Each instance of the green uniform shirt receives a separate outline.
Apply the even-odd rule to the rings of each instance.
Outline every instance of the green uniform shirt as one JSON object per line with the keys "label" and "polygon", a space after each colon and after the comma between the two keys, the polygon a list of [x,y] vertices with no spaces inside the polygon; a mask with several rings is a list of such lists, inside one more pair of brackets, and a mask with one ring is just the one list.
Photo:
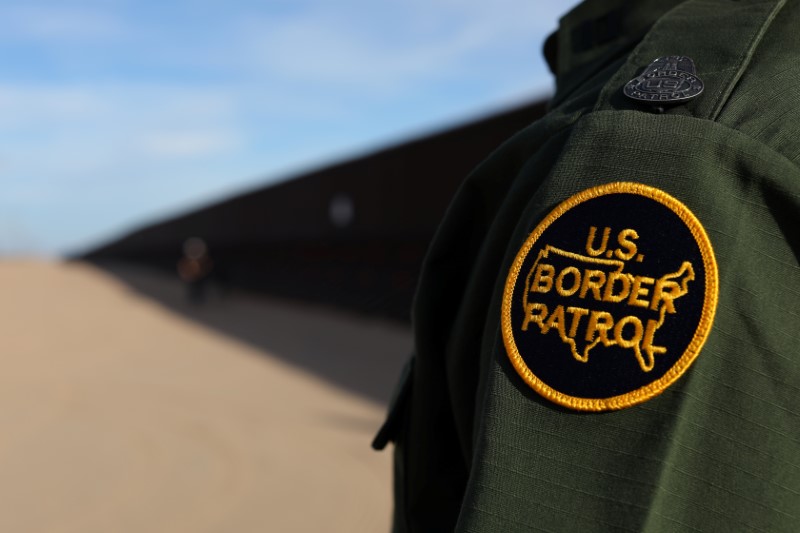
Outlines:
{"label": "green uniform shirt", "polygon": [[[557,91],[549,113],[504,144],[466,180],[446,215],[426,259],[414,308],[415,354],[377,445],[395,441],[395,531],[513,532],[518,531],[800,531],[800,104],[800,1],[711,0],[626,2],[599,0],[584,3],[562,19],[560,30],[547,47],[556,50]],[[718,294],[711,329],[691,366],[659,394],[622,409],[586,413],[555,403],[530,386],[511,361],[502,323],[504,291],[516,257],[534,231],[563,201],[594,187],[621,182],[650,186],[681,202],[696,218],[710,242],[718,271]],[[693,59],[705,90],[690,102],[658,108],[625,97],[622,89],[656,58],[677,55]],[[639,215],[642,236],[661,231],[663,256],[681,258],[686,244],[674,235],[675,218],[643,206]],[[567,232],[575,223],[566,216],[552,226]],[[590,364],[603,363],[603,346],[592,351]],[[635,323],[621,333],[642,337]],[[660,335],[666,351],[678,340]],[[681,327],[694,328],[699,319],[689,317]],[[573,376],[564,371],[559,377],[569,384]],[[686,286],[693,290],[699,277]]]}

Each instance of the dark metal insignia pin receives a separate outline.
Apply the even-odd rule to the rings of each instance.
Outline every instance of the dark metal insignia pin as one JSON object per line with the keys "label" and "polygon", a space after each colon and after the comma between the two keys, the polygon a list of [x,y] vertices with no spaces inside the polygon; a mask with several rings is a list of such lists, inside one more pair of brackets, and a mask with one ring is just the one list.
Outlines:
{"label": "dark metal insignia pin", "polygon": [[624,94],[631,99],[658,106],[683,103],[699,95],[704,90],[704,84],[696,75],[694,62],[687,56],[664,56],[656,59],[637,77],[628,82],[624,88]]}

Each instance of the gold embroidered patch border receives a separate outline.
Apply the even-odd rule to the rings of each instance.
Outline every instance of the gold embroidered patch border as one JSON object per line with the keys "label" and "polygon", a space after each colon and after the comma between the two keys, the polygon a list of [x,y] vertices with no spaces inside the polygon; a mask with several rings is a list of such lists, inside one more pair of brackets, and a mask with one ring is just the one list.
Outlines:
{"label": "gold embroidered patch border", "polygon": [[[524,382],[546,399],[563,406],[580,411],[601,411],[622,409],[641,403],[661,393],[682,375],[697,357],[709,333],[715,313],[718,295],[718,273],[712,245],[701,223],[683,203],[661,190],[642,184],[627,182],[616,182],[590,188],[574,195],[557,206],[538,224],[519,250],[509,272],[503,293],[501,325],[504,344],[511,363]],[[596,199],[620,194],[633,195],[658,202],[682,221],[698,248],[703,270],[704,289],[696,327],[680,357],[658,378],[630,391],[599,398],[578,396],[558,390],[535,373],[526,362],[515,339],[512,316],[514,297],[526,259],[538,243],[538,254],[525,277],[521,305],[524,309],[524,320],[516,325],[523,334],[537,333],[546,336],[555,330],[562,343],[570,348],[564,352],[580,365],[589,361],[590,351],[597,346],[631,349],[642,373],[652,370],[656,360],[668,351],[666,347],[658,346],[654,337],[670,313],[677,314],[674,302],[688,293],[696,278],[691,262],[687,261],[659,278],[623,273],[625,261],[641,263],[645,255],[636,253],[636,240],[639,236],[635,229],[624,229],[616,235],[621,248],[606,250],[611,228],[607,227],[601,232],[597,226],[587,227],[586,254],[581,254],[537,242],[548,229],[578,206]],[[629,315],[616,323],[609,312],[588,310],[581,307],[558,305],[551,313],[546,304],[528,302],[528,295],[538,293],[552,293],[551,298],[578,297],[608,306],[618,302],[656,313],[655,318],[646,322]],[[586,268],[582,275],[578,268],[567,266],[557,276],[555,268],[540,261],[549,257],[581,262],[583,266],[616,267],[611,273]],[[584,338],[579,338],[577,331],[581,323],[589,325]],[[575,339],[590,343],[581,350],[577,348]],[[654,220],[654,224],[671,224],[671,220]],[[568,333],[568,313],[573,319]],[[602,245],[595,248],[598,238]]]}

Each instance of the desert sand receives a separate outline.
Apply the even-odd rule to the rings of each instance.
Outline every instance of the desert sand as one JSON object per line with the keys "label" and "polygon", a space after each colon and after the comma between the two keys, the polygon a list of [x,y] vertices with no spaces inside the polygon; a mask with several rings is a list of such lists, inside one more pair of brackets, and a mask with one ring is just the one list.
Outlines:
{"label": "desert sand", "polygon": [[85,264],[18,260],[0,262],[0,526],[3,532],[388,532],[390,518],[391,454],[373,452],[368,445],[381,422],[394,380],[410,350],[410,336],[406,327],[336,311],[234,292],[222,296],[214,294],[200,307],[187,302],[177,281],[165,275],[124,267],[107,270]]}

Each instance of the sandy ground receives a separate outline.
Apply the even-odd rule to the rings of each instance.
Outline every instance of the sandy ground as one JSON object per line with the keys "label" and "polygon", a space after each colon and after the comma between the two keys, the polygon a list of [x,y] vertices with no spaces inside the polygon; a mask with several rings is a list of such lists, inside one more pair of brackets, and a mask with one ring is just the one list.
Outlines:
{"label": "sandy ground", "polygon": [[126,272],[127,279],[87,265],[6,260],[0,266],[0,532],[376,532],[389,531],[391,456],[371,451],[368,444],[382,420],[390,386],[410,348],[409,332],[400,326],[236,293],[198,308],[186,303],[176,282],[145,272]]}

